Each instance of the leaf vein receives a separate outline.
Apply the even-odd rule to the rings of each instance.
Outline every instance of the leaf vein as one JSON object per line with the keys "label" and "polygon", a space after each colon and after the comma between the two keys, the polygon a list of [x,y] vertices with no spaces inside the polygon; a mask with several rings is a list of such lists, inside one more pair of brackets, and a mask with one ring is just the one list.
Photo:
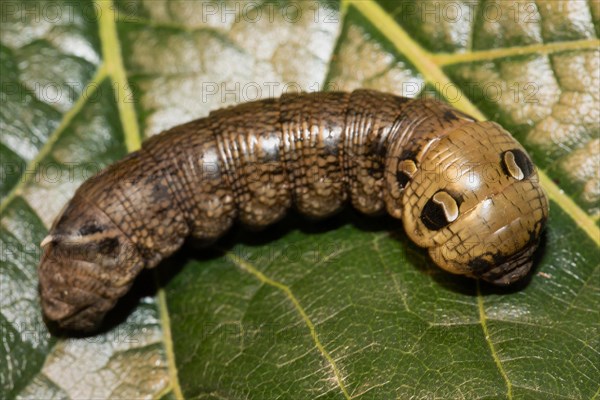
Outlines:
{"label": "leaf vein", "polygon": [[346,399],[352,399],[343,382],[343,378],[339,369],[334,359],[324,347],[319,338],[314,325],[299,301],[288,286],[280,282],[274,280],[268,277],[252,265],[244,260],[230,253],[225,256],[241,269],[256,277],[260,281],[265,284],[273,287],[283,292],[297,310],[309,330],[316,347],[332,368],[337,383]]}
{"label": "leaf vein", "polygon": [[[102,82],[107,76],[107,70],[103,64],[96,72],[95,75],[87,85],[86,89],[81,92],[86,94],[80,96],[75,102],[70,110],[65,113],[57,128],[51,134],[38,153],[27,165],[25,171],[36,170],[35,166],[47,156],[55,143],[88,101],[100,86]],[[0,204],[0,215],[5,209],[16,197],[20,195],[24,185],[30,181],[36,175],[32,174],[26,174],[12,189]]]}
{"label": "leaf vein", "polygon": [[600,45],[600,40],[596,39],[585,39],[566,42],[541,43],[523,46],[474,51],[462,53],[442,53],[432,54],[431,57],[438,66],[444,66],[466,62],[488,61],[493,59],[529,55],[549,54],[573,50],[596,50]]}
{"label": "leaf vein", "polygon": [[487,324],[487,318],[483,302],[483,298],[481,292],[479,279],[477,282],[477,297],[479,312],[480,323],[482,327],[484,338],[488,345],[493,359],[498,369],[500,374],[505,382],[507,389],[507,397],[509,400],[513,398],[512,395],[512,384],[504,368],[496,350],[493,342],[491,338]]}

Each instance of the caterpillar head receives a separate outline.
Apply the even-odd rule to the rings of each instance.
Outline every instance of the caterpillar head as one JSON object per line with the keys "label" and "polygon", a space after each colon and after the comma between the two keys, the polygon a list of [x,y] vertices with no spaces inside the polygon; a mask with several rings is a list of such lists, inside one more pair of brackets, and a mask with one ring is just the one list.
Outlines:
{"label": "caterpillar head", "polygon": [[60,328],[68,330],[89,331],[97,329],[106,313],[129,288],[133,279],[141,269],[143,265],[138,253],[123,234],[106,215],[88,203],[81,197],[76,195],[66,207],[51,229],[49,235],[42,241],[43,253],[38,271],[42,307],[45,318],[52,323],[56,323]]}
{"label": "caterpillar head", "polygon": [[548,213],[548,201],[540,185],[535,167],[524,149],[510,134],[493,122],[471,122],[455,129],[445,136],[430,141],[411,159],[398,159],[393,176],[404,183],[402,199],[402,216],[407,235],[420,246],[428,248],[433,261],[442,268],[453,273],[479,278],[500,285],[511,284],[526,276],[532,267],[532,255],[537,247]]}

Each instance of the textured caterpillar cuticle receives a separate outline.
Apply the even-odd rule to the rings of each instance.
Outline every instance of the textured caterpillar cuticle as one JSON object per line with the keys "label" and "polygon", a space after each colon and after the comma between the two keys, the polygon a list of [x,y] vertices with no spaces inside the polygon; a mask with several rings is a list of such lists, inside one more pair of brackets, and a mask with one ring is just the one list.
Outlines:
{"label": "textured caterpillar cuticle", "polygon": [[[264,227],[282,218],[292,206],[307,216],[321,218],[332,214],[348,203],[366,215],[386,211],[393,217],[402,219],[408,236],[420,246],[428,249],[433,262],[449,272],[480,278],[498,284],[509,284],[523,278],[531,268],[531,259],[548,214],[548,204],[528,154],[511,135],[494,122],[479,122],[447,105],[428,99],[413,100],[370,90],[358,90],[351,93],[334,92],[286,95],[215,111],[205,118],[179,125],[146,141],[140,151],[134,152],[83,183],[56,221],[42,244],[44,251],[39,270],[42,305],[46,318],[64,328],[84,330],[95,329],[120,296],[126,293],[141,269],[152,268],[179,248],[188,235],[205,240],[216,240],[238,219],[249,226]],[[445,179],[442,175],[453,167],[458,167],[457,179]],[[488,177],[476,168],[486,165]]]}

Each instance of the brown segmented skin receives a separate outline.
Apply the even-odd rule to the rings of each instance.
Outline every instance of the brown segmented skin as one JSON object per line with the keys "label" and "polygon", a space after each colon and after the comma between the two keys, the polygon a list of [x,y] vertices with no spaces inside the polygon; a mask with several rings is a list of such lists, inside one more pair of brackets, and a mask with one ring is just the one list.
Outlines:
{"label": "brown segmented skin", "polygon": [[92,330],[98,327],[106,313],[129,288],[142,268],[152,268],[179,248],[187,236],[213,241],[227,231],[236,218],[251,226],[264,227],[282,218],[292,206],[307,216],[321,218],[335,213],[348,202],[366,215],[386,211],[395,218],[402,218],[407,235],[420,246],[427,248],[435,264],[448,271],[506,286],[526,276],[532,265],[531,256],[536,248],[548,214],[548,202],[530,158],[520,144],[495,122],[480,122],[435,100],[414,100],[370,90],[358,90],[351,93],[334,92],[286,95],[215,111],[205,118],[179,125],[144,142],[143,147],[85,182],[66,206],[42,244],[44,251],[39,269],[41,300],[45,317],[65,329]]}

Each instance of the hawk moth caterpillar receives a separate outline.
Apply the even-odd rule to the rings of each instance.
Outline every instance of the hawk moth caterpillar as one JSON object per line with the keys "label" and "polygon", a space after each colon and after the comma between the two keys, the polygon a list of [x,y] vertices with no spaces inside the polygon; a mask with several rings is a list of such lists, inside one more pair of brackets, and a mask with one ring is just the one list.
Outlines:
{"label": "hawk moth caterpillar", "polygon": [[42,308],[46,319],[66,329],[94,330],[120,297],[125,294],[142,268],[152,268],[179,248],[187,236],[210,240],[220,237],[237,218],[250,226],[264,227],[282,218],[292,206],[309,217],[327,217],[349,202],[362,213],[373,214],[384,212],[401,219],[408,236],[419,246],[427,248],[434,263],[452,273],[478,278],[500,285],[508,285],[526,276],[532,265],[532,258],[548,215],[548,201],[538,181],[536,169],[523,147],[506,131],[494,122],[479,122],[445,104],[429,99],[411,99],[363,89],[350,92],[301,93],[247,103],[212,112],[208,117],[188,122],[150,138],[137,150],[83,183],[63,210],[41,245],[44,250],[38,270]]}

